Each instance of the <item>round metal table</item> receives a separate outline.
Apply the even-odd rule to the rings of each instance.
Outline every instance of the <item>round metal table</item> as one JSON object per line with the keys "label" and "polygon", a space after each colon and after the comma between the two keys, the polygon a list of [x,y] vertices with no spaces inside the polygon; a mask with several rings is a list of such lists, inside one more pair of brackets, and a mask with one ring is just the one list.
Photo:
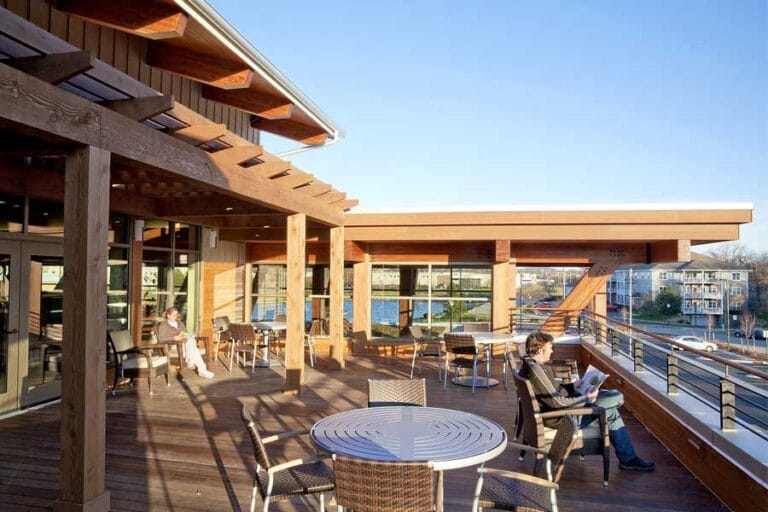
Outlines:
{"label": "round metal table", "polygon": [[[525,341],[525,336],[516,334],[492,332],[462,332],[456,334],[472,335],[475,345],[481,345],[486,352],[486,372],[490,374],[490,355],[492,350],[492,346],[498,344],[504,344],[506,353],[506,345],[510,343],[520,343]],[[474,387],[491,387],[496,385],[500,382],[496,379],[488,377],[482,377],[478,375],[474,382]],[[471,375],[453,378],[452,382],[457,385],[471,387],[473,386],[473,377]]]}
{"label": "round metal table", "polygon": [[318,421],[310,431],[310,438],[317,447],[329,453],[376,461],[409,462],[431,462],[438,473],[437,500],[438,510],[442,510],[443,494],[442,471],[484,463],[502,453],[506,447],[507,437],[505,430],[495,422],[477,415],[461,411],[437,408],[408,406],[388,406],[349,410],[329,416]]}

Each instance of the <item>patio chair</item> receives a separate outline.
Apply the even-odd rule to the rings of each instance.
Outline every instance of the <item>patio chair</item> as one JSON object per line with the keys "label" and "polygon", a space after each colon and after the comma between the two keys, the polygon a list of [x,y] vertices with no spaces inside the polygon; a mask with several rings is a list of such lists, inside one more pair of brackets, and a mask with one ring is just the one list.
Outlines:
{"label": "patio chair", "polygon": [[427,403],[426,394],[426,383],[425,379],[412,380],[400,379],[368,379],[368,407],[395,406],[419,406],[426,407]]}
{"label": "patio chair", "polygon": [[314,367],[316,361],[315,340],[316,337],[326,337],[328,336],[325,331],[323,325],[323,320],[316,319],[311,322],[310,327],[307,333],[305,333],[304,340],[304,344],[309,353],[310,366]]}
{"label": "patio chair", "polygon": [[[477,378],[477,366],[482,361],[480,357],[481,353],[474,341],[474,339],[471,335],[450,333],[445,333],[444,338],[446,352],[454,356],[452,360],[446,357],[445,362],[444,381],[442,382],[446,391],[450,365],[453,365],[456,378],[459,374],[459,368],[471,368],[473,372],[472,391],[474,395],[475,391],[475,385]],[[489,377],[486,370],[486,377]]]}
{"label": "patio chair", "polygon": [[212,362],[217,362],[220,354],[220,346],[222,342],[227,343],[232,343],[232,337],[230,331],[229,332],[230,321],[228,316],[219,316],[213,318],[214,346],[214,352]]}
{"label": "patio chair", "polygon": [[158,344],[135,346],[128,330],[108,331],[107,336],[109,351],[113,355],[114,373],[114,378],[112,390],[113,395],[116,391],[118,378],[129,378],[132,383],[135,378],[147,378],[150,396],[153,394],[153,379],[164,374],[168,386],[170,386],[170,367],[165,344]]}
{"label": "patio chair", "polygon": [[412,380],[417,357],[419,360],[419,374],[421,375],[422,363],[423,357],[436,357],[438,361],[437,370],[438,368],[438,379],[442,380],[441,372],[442,364],[442,358],[447,355],[442,348],[442,341],[435,339],[430,339],[430,337],[424,334],[420,326],[412,324],[409,328],[410,335],[413,342],[413,353],[410,377]]}
{"label": "patio chair", "polygon": [[309,433],[305,431],[287,432],[266,437],[261,436],[247,407],[243,405],[241,409],[241,418],[246,427],[252,441],[256,464],[256,469],[253,481],[250,511],[255,512],[257,492],[261,497],[263,501],[263,512],[267,512],[271,501],[286,500],[289,496],[318,494],[321,512],[325,511],[324,493],[332,491],[334,487],[334,480],[332,471],[323,461],[326,456],[315,455],[287,461],[273,466],[265,446],[273,442],[297,437]]}
{"label": "patio chair", "polygon": [[247,355],[250,353],[252,373],[255,373],[256,363],[256,356],[259,349],[265,349],[269,347],[264,343],[262,335],[257,335],[252,325],[239,323],[229,323],[229,331],[232,339],[229,352],[229,361],[228,368],[230,372],[234,361],[240,364],[240,355],[243,354],[243,366],[247,365]]}
{"label": "patio chair", "polygon": [[431,463],[397,462],[383,462],[351,458],[334,454],[333,459],[336,490],[336,500],[340,510],[352,509],[356,512],[432,512],[435,504],[434,491],[434,472]]}
{"label": "patio chair", "polygon": [[[603,485],[608,486],[610,462],[610,446],[605,409],[597,406],[588,406],[542,412],[531,383],[517,372],[513,372],[513,377],[516,385],[520,408],[518,422],[522,423],[520,440],[523,445],[537,449],[546,449],[550,444],[556,433],[556,429],[545,426],[543,421],[548,418],[561,418],[570,416],[597,415],[599,421],[591,423],[588,427],[578,430],[578,439],[572,451],[581,457],[588,455],[601,455],[603,459]],[[520,460],[524,458],[526,451],[536,451],[521,447]],[[537,455],[536,472],[540,466],[540,459]]]}
{"label": "patio chair", "polygon": [[[544,458],[547,478],[545,479],[521,473],[482,467],[478,469],[479,476],[475,491],[472,510],[476,512],[486,509],[495,509],[499,510],[557,512],[556,490],[564,468],[565,462],[578,439],[578,431],[575,419],[569,416],[560,423],[549,450],[537,449],[537,454]],[[508,443],[511,448],[520,447],[515,443]]]}

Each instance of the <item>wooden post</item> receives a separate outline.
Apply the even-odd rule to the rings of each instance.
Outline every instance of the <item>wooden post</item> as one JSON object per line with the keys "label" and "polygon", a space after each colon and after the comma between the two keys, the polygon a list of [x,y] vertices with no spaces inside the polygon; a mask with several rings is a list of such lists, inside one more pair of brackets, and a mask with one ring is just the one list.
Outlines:
{"label": "wooden post", "polygon": [[510,325],[509,276],[509,262],[502,262],[494,263],[492,269],[492,309],[491,330],[494,332],[509,332]]}
{"label": "wooden post", "polygon": [[60,491],[53,508],[57,512],[98,512],[110,510],[110,497],[105,488],[105,406],[107,259],[109,197],[110,187],[110,152],[86,145],[67,156],[65,168],[65,194],[64,217],[65,222],[64,263],[66,282],[64,289],[63,363],[61,421]]}
{"label": "wooden post", "polygon": [[508,267],[508,271],[509,275],[508,279],[509,305],[510,309],[508,313],[510,317],[509,323],[510,329],[513,333],[515,330],[515,324],[516,318],[513,318],[514,316],[515,309],[517,305],[516,297],[517,293],[517,282],[516,284],[517,269],[516,258],[511,258]]}
{"label": "wooden post", "polygon": [[329,264],[330,282],[330,299],[329,352],[328,369],[341,369],[345,368],[344,353],[343,310],[344,302],[344,226],[330,228],[330,260]]}
{"label": "wooden post", "polygon": [[304,291],[305,287],[306,231],[306,215],[301,212],[287,216],[287,274],[286,278],[287,298],[285,361],[286,371],[286,380],[283,392],[299,394],[305,378],[304,371],[304,330],[305,302]]}
{"label": "wooden post", "polygon": [[366,253],[364,262],[355,263],[353,267],[353,332],[355,352],[360,353],[367,344],[371,336],[371,269],[370,256]]}
{"label": "wooden post", "polygon": [[131,312],[130,327],[133,339],[135,345],[140,345],[141,341],[143,324],[142,283],[143,253],[143,241],[138,241],[134,240],[134,233],[131,229],[131,249],[130,278],[128,294],[131,307]]}
{"label": "wooden post", "polygon": [[[415,277],[415,270],[412,266],[401,265],[399,276],[399,295],[405,297],[410,297],[415,295],[416,280]],[[408,335],[408,328],[411,323],[413,315],[411,299],[399,299],[398,332],[398,336]]]}

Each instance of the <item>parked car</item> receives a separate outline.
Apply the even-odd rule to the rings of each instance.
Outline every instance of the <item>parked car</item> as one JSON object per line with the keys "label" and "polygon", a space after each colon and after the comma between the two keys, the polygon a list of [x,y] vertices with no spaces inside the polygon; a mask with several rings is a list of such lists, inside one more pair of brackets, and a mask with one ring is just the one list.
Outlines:
{"label": "parked car", "polygon": [[[752,331],[752,337],[755,339],[768,339],[768,329],[757,328]],[[742,337],[746,338],[749,337],[743,330],[738,330],[733,334],[737,337]]]}
{"label": "parked car", "polygon": [[606,308],[608,312],[615,312],[619,311],[620,307],[619,305],[609,303]]}
{"label": "parked car", "polygon": [[[685,335],[671,338],[676,342],[689,348],[710,352],[715,351],[718,349],[717,343],[707,341],[697,336]],[[681,350],[681,348],[675,345],[671,345],[673,350]]]}

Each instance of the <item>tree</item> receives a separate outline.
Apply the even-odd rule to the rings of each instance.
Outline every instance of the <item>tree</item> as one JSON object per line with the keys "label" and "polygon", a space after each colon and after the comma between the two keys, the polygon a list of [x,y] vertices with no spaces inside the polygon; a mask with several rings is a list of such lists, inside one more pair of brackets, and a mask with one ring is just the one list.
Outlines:
{"label": "tree", "polygon": [[749,311],[744,311],[740,318],[740,326],[743,338],[752,338],[754,344],[754,331],[756,324],[756,317]]}
{"label": "tree", "polygon": [[658,293],[654,302],[653,307],[656,314],[663,316],[680,315],[681,309],[682,301],[678,293],[669,288],[665,288]]}

